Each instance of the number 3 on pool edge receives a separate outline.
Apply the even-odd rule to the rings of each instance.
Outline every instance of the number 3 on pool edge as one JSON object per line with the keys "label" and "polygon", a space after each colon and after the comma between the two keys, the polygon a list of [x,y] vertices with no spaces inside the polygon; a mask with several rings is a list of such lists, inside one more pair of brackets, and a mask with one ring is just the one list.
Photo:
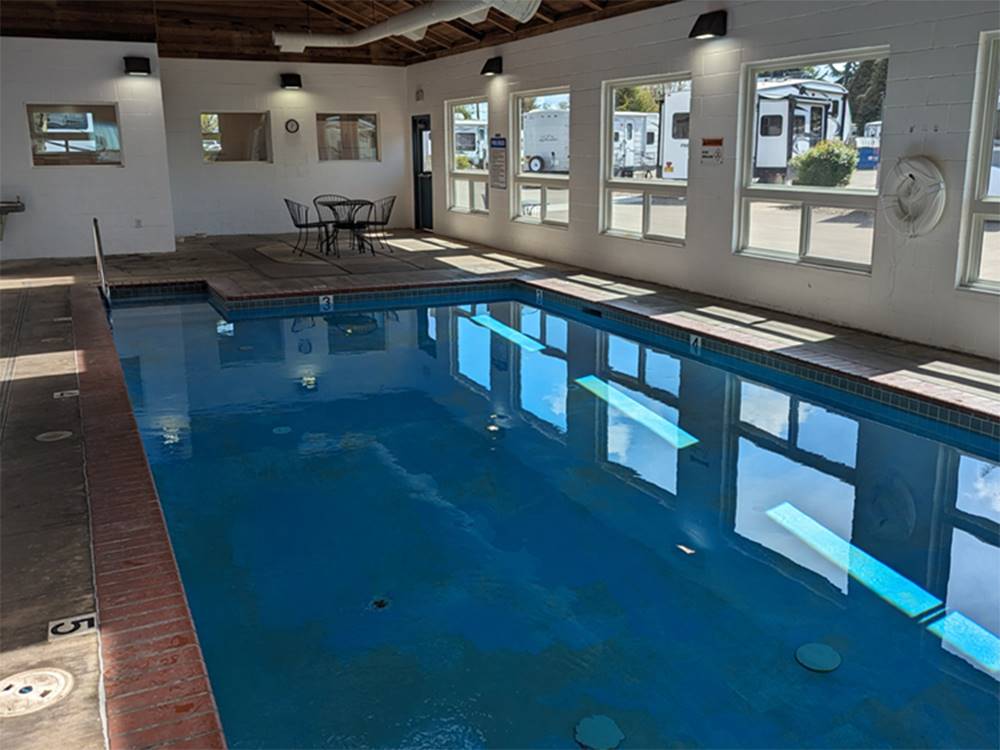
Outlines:
{"label": "number 3 on pool edge", "polygon": [[329,312],[333,310],[333,295],[320,295],[318,299],[319,299],[319,308],[321,312]]}

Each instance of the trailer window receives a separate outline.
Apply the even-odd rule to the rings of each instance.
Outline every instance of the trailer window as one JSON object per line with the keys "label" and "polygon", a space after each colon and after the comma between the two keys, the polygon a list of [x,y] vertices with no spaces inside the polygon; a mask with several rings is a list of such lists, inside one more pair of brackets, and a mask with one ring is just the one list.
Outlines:
{"label": "trailer window", "polygon": [[689,139],[689,133],[690,117],[689,113],[675,113],[672,118],[672,123],[671,132],[673,140],[684,140]]}
{"label": "trailer window", "polygon": [[684,242],[686,217],[686,186],[689,150],[686,141],[690,137],[691,81],[689,73],[606,82],[603,86],[603,102],[604,132],[611,134],[603,148],[603,193],[602,230],[633,238]]}
{"label": "trailer window", "polygon": [[449,123],[447,131],[449,176],[448,185],[449,209],[464,212],[486,212],[488,208],[488,192],[486,175],[488,146],[487,134],[489,113],[487,99],[477,99],[446,103],[446,115]]}
{"label": "trailer window", "polygon": [[569,208],[570,136],[571,97],[568,89],[559,89],[512,95],[511,108],[515,113],[517,154],[511,210],[514,218],[525,223],[535,223],[564,225],[568,223]]}
{"label": "trailer window", "polygon": [[793,134],[797,136],[800,135],[804,135],[806,130],[806,121],[804,115],[795,115],[793,118]]}
{"label": "trailer window", "polygon": [[760,118],[760,123],[759,134],[762,136],[778,136],[782,135],[783,127],[783,116],[779,115],[765,115]]}

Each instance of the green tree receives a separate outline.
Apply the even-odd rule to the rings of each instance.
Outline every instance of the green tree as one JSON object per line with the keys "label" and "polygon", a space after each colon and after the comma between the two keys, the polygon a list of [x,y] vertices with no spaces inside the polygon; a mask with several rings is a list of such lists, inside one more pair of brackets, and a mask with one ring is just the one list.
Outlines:
{"label": "green tree", "polygon": [[659,112],[659,105],[656,98],[658,94],[662,97],[662,87],[656,86],[642,85],[644,86],[623,86],[615,89],[615,111],[628,112]]}
{"label": "green tree", "polygon": [[839,81],[848,91],[848,100],[851,108],[852,118],[856,131],[860,131],[865,123],[881,120],[886,87],[888,58],[850,62],[845,67]]}

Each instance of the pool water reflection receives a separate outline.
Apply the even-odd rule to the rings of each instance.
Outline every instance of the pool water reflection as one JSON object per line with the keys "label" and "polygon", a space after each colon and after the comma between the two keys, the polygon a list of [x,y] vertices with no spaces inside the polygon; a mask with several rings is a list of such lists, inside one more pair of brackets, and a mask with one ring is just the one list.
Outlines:
{"label": "pool water reflection", "polygon": [[[228,321],[203,302],[115,310],[117,346],[191,604],[228,740],[232,747],[567,747],[581,717],[610,715],[626,735],[622,747],[996,747],[999,741],[997,635],[1000,631],[1000,468],[995,444],[975,455],[932,437],[893,427],[795,388],[782,389],[711,365],[516,301]],[[844,659],[837,671],[816,675],[795,663],[795,649],[815,640],[835,647]]]}

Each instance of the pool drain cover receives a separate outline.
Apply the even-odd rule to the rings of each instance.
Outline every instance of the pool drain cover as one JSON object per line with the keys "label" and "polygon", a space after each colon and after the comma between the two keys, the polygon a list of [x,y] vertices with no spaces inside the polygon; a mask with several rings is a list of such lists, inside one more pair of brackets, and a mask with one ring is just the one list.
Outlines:
{"label": "pool drain cover", "polygon": [[35,436],[35,440],[41,442],[56,442],[70,437],[74,434],[70,431],[61,430],[63,431],[52,431],[44,432]]}
{"label": "pool drain cover", "polygon": [[33,713],[53,705],[69,694],[73,687],[74,681],[72,675],[64,670],[53,668],[43,668],[24,671],[5,678],[0,683],[0,718],[14,717]]}
{"label": "pool drain cover", "polygon": [[624,733],[611,718],[603,715],[593,715],[583,718],[576,726],[574,736],[577,743],[588,750],[612,750],[617,747],[625,737]]}
{"label": "pool drain cover", "polygon": [[808,643],[798,648],[795,655],[798,662],[807,669],[817,672],[830,672],[838,668],[842,662],[841,657],[837,651],[828,645],[820,643]]}
{"label": "pool drain cover", "polygon": [[375,610],[383,610],[388,608],[390,604],[390,599],[383,597],[379,597],[372,600],[369,605],[369,608]]}

